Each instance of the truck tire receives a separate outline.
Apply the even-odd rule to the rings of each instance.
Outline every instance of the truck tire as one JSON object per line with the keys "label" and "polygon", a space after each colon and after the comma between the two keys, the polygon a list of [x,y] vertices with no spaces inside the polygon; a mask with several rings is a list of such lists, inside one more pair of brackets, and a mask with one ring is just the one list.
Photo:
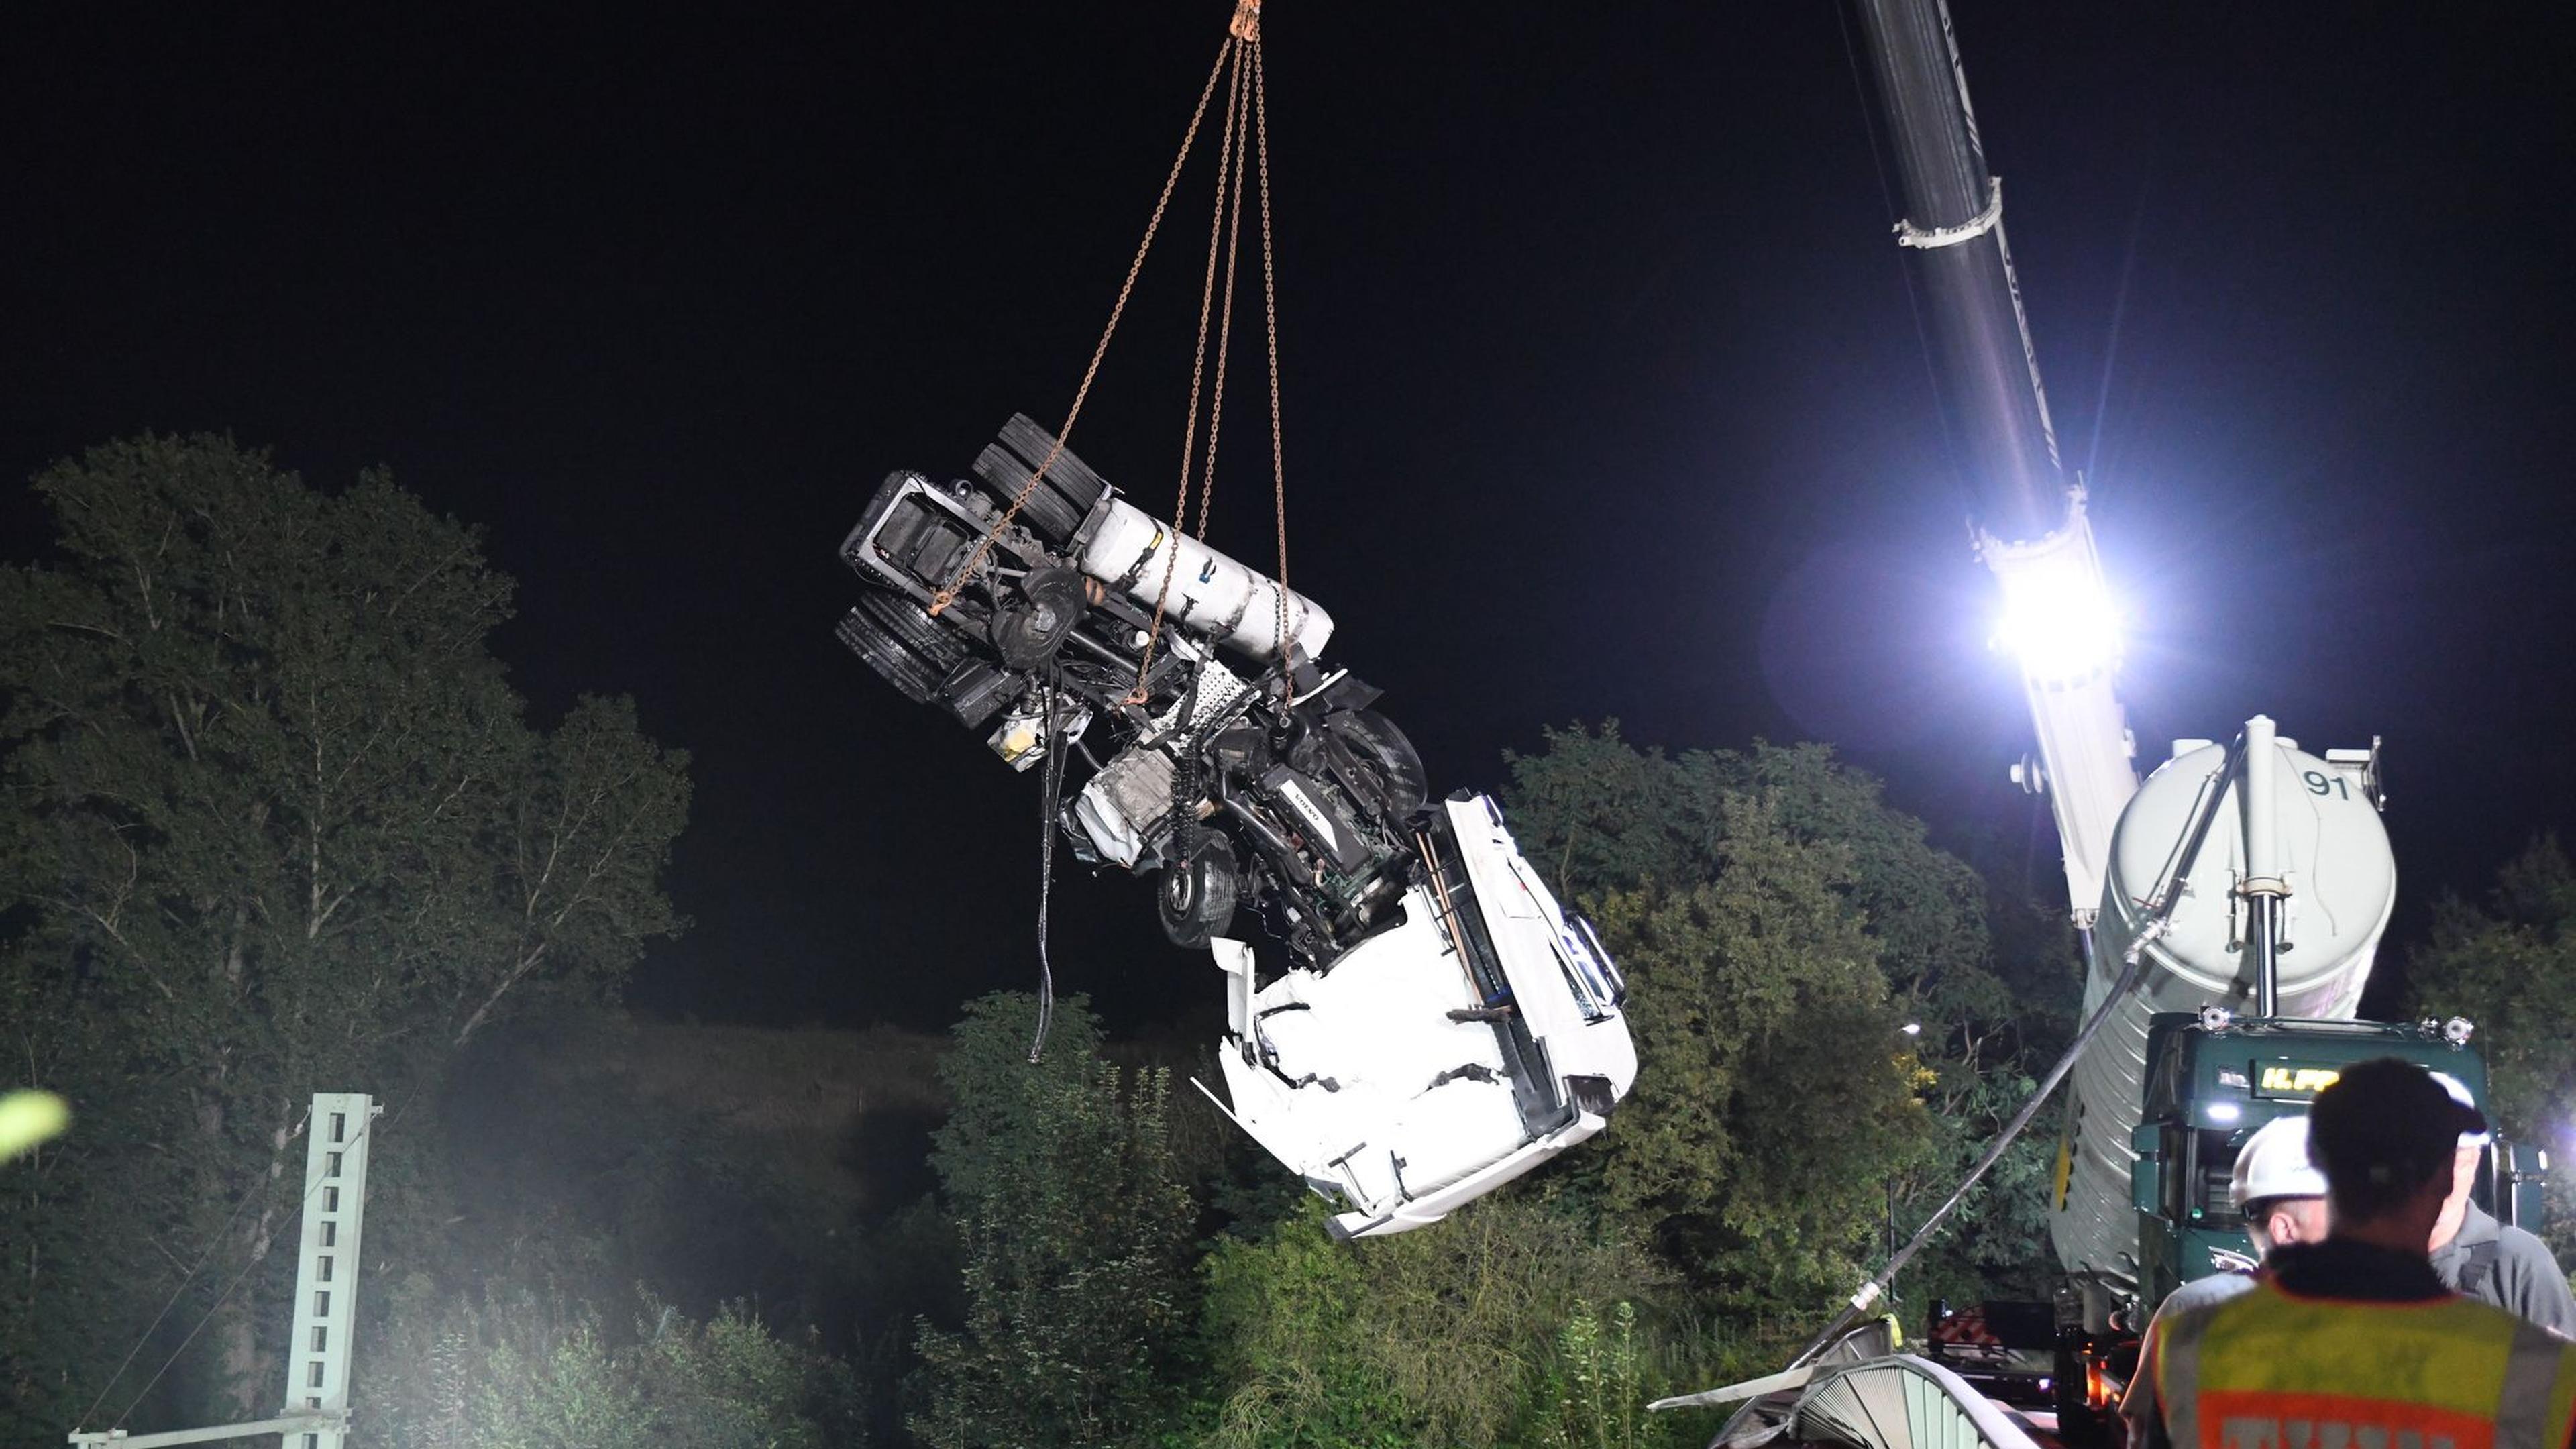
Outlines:
{"label": "truck tire", "polygon": [[[1047,481],[1079,515],[1087,515],[1109,488],[1105,481],[1069,449],[1057,449],[1055,463],[1049,468]],[[1055,445],[1055,435],[1024,414],[1016,414],[1002,427],[1000,442],[1027,462],[1023,472],[1035,470]]]}
{"label": "truck tire", "polygon": [[[1055,486],[1053,468],[1047,477],[1030,490],[1018,518],[1049,545],[1061,546],[1069,541],[1088,509],[1079,509]],[[978,481],[1005,508],[1019,495],[1037,463],[1022,460],[999,444],[988,445],[977,458],[973,469]]]}
{"label": "truck tire", "polygon": [[934,672],[942,674],[966,656],[970,648],[958,630],[930,617],[924,607],[893,593],[870,593],[863,596],[860,607],[918,657],[934,667]]}
{"label": "truck tire", "polygon": [[835,630],[840,640],[905,697],[916,703],[931,703],[945,670],[931,664],[884,624],[864,605],[851,609]]}
{"label": "truck tire", "polygon": [[1426,776],[1418,752],[1405,735],[1393,722],[1373,709],[1341,710],[1325,717],[1324,726],[1354,758],[1364,778],[1349,783],[1368,806],[1386,820],[1401,820],[1421,809],[1427,798]]}
{"label": "truck tire", "polygon": [[1176,945],[1189,949],[1201,949],[1230,926],[1239,901],[1240,881],[1237,865],[1223,835],[1204,830],[1186,853],[1164,868],[1157,890],[1158,913],[1168,938]]}

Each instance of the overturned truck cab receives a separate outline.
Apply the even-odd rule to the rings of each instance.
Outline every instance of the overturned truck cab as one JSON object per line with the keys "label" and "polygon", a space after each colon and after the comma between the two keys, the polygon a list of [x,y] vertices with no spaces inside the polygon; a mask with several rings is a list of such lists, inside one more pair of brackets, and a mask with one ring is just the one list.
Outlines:
{"label": "overturned truck cab", "polygon": [[1490,797],[1461,793],[1433,809],[1412,831],[1419,866],[1378,932],[1321,970],[1298,967],[1260,985],[1252,946],[1229,938],[1211,943],[1226,981],[1226,1030],[1219,1059],[1237,1124],[1322,1196],[1348,1204],[1329,1224],[1340,1238],[1390,1234],[1425,1225],[1596,1134],[1635,1080],[1636,1056],[1620,1012],[1625,987],[1587,921],[1566,915],[1523,860]]}
{"label": "overturned truck cab", "polygon": [[[1636,1075],[1618,973],[1587,923],[1567,915],[1521,857],[1492,800],[1468,792],[1431,802],[1419,757],[1365,682],[1319,662],[1334,622],[1316,603],[1142,511],[1024,415],[977,459],[972,482],[898,471],[884,481],[840,551],[866,587],[838,630],[843,641],[896,690],[978,733],[1012,770],[1043,764],[1049,826],[1082,862],[1154,877],[1163,931],[1177,946],[1213,949],[1227,979],[1221,1057],[1233,1121],[1319,1192],[1346,1205],[1332,1227],[1343,1238],[1404,1231],[1430,1222],[1598,1132]],[[1286,955],[1266,980],[1252,945],[1232,934],[1239,916],[1258,923]]]}

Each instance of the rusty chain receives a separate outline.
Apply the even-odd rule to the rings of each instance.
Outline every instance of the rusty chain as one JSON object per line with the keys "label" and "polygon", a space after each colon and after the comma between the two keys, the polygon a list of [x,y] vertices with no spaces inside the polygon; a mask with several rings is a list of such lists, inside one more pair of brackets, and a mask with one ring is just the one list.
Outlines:
{"label": "rusty chain", "polygon": [[1231,33],[1221,45],[1134,258],[1121,285],[1108,320],[1066,416],[1047,454],[957,573],[936,592],[927,611],[934,619],[953,601],[958,590],[974,574],[1004,530],[1009,527],[1064,450],[1128,302],[1199,131],[1218,80],[1236,54],[1240,41]]}

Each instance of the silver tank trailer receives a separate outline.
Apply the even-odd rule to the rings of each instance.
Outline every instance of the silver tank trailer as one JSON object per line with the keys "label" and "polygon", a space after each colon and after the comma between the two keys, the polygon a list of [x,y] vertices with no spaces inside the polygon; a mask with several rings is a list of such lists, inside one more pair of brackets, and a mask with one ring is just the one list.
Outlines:
{"label": "silver tank trailer", "polygon": [[[2272,735],[2271,722],[2259,717],[2247,725],[2246,789],[2232,782],[2220,799],[2213,829],[2184,883],[2166,934],[2146,946],[2147,972],[2072,1071],[2070,1112],[2051,1200],[2050,1226],[2055,1249],[2069,1270],[2134,1278],[2137,1225],[2128,1190],[2131,1131],[2140,1119],[2149,1018],[2154,1014],[2217,1005],[2247,1015],[2257,999],[2248,900],[2242,889],[2249,876],[2277,878],[2286,890],[2276,1016],[2349,1021],[2355,1014],[2396,895],[2393,855],[2370,786],[2366,752],[2340,751],[2319,759]],[[2184,748],[2143,782],[2119,817],[2088,969],[2083,1011],[2089,1016],[2108,994],[2145,919],[2145,903],[2180,850],[2195,801],[2224,761],[2225,747],[2204,743]]]}

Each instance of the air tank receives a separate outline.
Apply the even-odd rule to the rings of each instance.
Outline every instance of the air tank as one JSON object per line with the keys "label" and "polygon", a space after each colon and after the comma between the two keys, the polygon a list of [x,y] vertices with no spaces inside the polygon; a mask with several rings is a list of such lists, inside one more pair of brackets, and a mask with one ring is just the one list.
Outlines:
{"label": "air tank", "polygon": [[[2146,974],[2073,1070],[2067,1146],[2049,1216],[2054,1247],[2067,1268],[2133,1276],[2138,1228],[2128,1189],[2131,1130],[2140,1119],[2149,1018],[2154,1014],[2217,1005],[2248,1016],[2256,1003],[2255,937],[2248,882],[2278,881],[2284,903],[2276,979],[2278,1018],[2349,1020],[2354,1016],[2396,895],[2393,857],[2365,767],[2356,761],[2320,759],[2273,735],[2269,719],[2247,724],[2247,768],[2225,788],[2208,839],[2183,879],[2166,934],[2146,944]],[[2088,970],[2084,1006],[2087,1017],[2108,995],[2149,913],[2148,903],[2182,849],[2197,798],[2225,763],[2224,746],[2184,746],[2140,786],[2118,819]]]}
{"label": "air tank", "polygon": [[1288,636],[1307,660],[1319,656],[1335,629],[1331,616],[1314,601],[1113,496],[1084,537],[1076,538],[1080,569],[1150,611],[1161,595],[1166,622],[1182,624],[1258,661],[1277,658],[1283,597]]}

